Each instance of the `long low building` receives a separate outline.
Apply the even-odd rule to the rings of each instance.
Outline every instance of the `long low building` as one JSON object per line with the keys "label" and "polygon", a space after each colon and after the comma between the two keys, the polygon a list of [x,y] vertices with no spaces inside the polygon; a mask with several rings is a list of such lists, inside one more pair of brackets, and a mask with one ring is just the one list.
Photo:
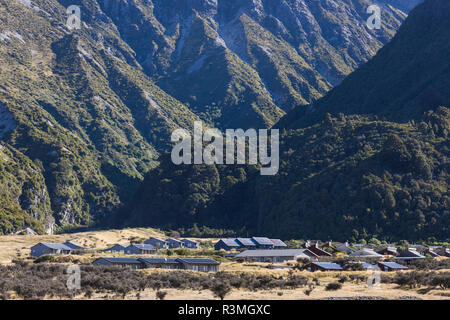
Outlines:
{"label": "long low building", "polygon": [[161,269],[173,269],[190,270],[204,272],[217,272],[219,269],[220,262],[210,259],[200,258],[179,258],[175,259],[167,258],[137,258],[107,257],[103,257],[94,261],[92,264],[100,266],[111,266],[124,267],[134,269],[163,268]]}
{"label": "long low building", "polygon": [[267,262],[278,263],[286,261],[294,261],[300,259],[307,259],[311,260],[313,259],[317,259],[318,256],[309,250],[307,249],[280,249],[278,250],[247,250],[238,254],[234,257],[243,259],[247,261],[260,262]]}

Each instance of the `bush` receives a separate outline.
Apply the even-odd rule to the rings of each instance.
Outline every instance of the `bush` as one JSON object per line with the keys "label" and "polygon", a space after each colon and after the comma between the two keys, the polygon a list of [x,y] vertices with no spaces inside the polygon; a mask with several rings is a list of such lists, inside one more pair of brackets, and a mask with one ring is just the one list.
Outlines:
{"label": "bush", "polygon": [[324,289],[327,291],[334,291],[338,290],[342,288],[342,284],[337,282],[333,282],[335,283],[331,283],[327,284],[326,288]]}

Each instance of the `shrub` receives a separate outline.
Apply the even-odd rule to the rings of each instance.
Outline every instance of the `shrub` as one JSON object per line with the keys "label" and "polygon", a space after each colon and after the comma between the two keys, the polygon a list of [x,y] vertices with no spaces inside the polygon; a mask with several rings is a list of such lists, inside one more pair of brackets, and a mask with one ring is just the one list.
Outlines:
{"label": "shrub", "polygon": [[333,282],[335,283],[331,283],[327,284],[326,288],[324,289],[327,291],[334,291],[338,290],[342,288],[342,284],[337,282]]}

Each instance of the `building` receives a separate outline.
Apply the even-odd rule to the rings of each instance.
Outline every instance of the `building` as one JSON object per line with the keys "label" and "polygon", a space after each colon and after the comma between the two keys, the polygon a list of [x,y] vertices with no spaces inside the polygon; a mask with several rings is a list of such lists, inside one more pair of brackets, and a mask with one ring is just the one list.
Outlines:
{"label": "building", "polygon": [[387,247],[383,249],[378,252],[378,253],[382,255],[386,255],[397,256],[398,254],[397,248],[395,247]]}
{"label": "building", "polygon": [[180,269],[183,267],[177,259],[163,258],[139,258],[140,261],[144,263],[146,269],[147,268],[153,268],[172,269]]}
{"label": "building", "polygon": [[434,258],[438,257],[442,256],[441,255],[437,253],[434,249],[435,248],[428,248],[425,252],[425,256],[429,255],[430,256]]}
{"label": "building", "polygon": [[399,252],[399,256],[394,259],[396,259],[405,261],[410,260],[423,259],[427,258],[425,256],[418,252],[416,248],[407,248],[409,249],[405,250]]}
{"label": "building", "polygon": [[69,247],[64,244],[54,243],[42,243],[44,242],[35,245],[35,246],[31,247],[31,254],[29,254],[33,257],[39,257],[43,255],[47,255],[66,254],[71,254],[73,251],[73,249]]}
{"label": "building", "polygon": [[104,252],[125,253],[126,246],[127,245],[117,244],[112,247],[104,250]]}
{"label": "building", "polygon": [[219,269],[220,262],[210,259],[186,258],[173,259],[169,258],[114,258],[104,257],[96,260],[91,264],[101,266],[120,267],[134,269],[159,268],[164,269],[171,269],[176,270],[180,269],[197,271],[202,272],[217,272]]}
{"label": "building", "polygon": [[244,248],[248,250],[253,250],[257,248],[257,246],[255,242],[253,242],[251,238],[238,238],[234,240],[240,245],[240,249]]}
{"label": "building", "polygon": [[156,252],[156,248],[153,246],[149,244],[132,244],[125,248],[125,253],[128,254],[152,254]]}
{"label": "building", "polygon": [[153,246],[158,249],[165,249],[169,248],[169,244],[164,240],[158,238],[152,237],[144,242],[144,244],[148,244]]}
{"label": "building", "polygon": [[166,240],[167,244],[168,244],[169,248],[173,249],[176,248],[183,248],[183,242],[179,240],[171,238],[170,238]]}
{"label": "building", "polygon": [[353,252],[349,254],[349,257],[355,257],[374,258],[380,258],[384,256],[376,252],[372,249],[367,248],[363,248],[363,249]]}
{"label": "building", "polygon": [[388,271],[386,272],[393,271],[407,270],[408,268],[395,262],[380,262],[379,261],[378,266],[382,271]]}
{"label": "building", "polygon": [[256,244],[256,248],[259,249],[272,249],[274,248],[274,244],[273,243],[269,238],[263,237],[252,237],[251,240]]}
{"label": "building", "polygon": [[308,240],[303,246],[305,248],[309,250],[315,254],[320,257],[331,257],[332,255],[332,254],[324,250],[319,247],[319,243],[317,242],[312,243],[312,242]]}
{"label": "building", "polygon": [[308,267],[308,271],[312,272],[321,271],[342,271],[343,269],[341,266],[335,263],[327,262],[312,262]]}
{"label": "building", "polygon": [[379,270],[378,266],[377,265],[373,265],[366,262],[357,261],[359,262],[349,261],[346,266],[351,266],[353,264],[357,264],[361,265],[361,267],[365,270]]}
{"label": "building", "polygon": [[180,258],[176,260],[179,261],[182,265],[182,269],[189,270],[204,272],[217,272],[219,269],[220,262],[211,259],[191,258]]}
{"label": "building", "polygon": [[183,245],[183,247],[191,249],[200,249],[200,243],[189,239],[182,239],[181,241]]}
{"label": "building", "polygon": [[74,250],[81,251],[79,250],[84,250],[86,249],[82,246],[74,242],[70,241],[67,241],[63,244],[73,249]]}
{"label": "building", "polygon": [[356,250],[350,247],[348,242],[346,242],[341,244],[336,247],[337,252],[341,252],[346,254],[350,254],[356,251]]}
{"label": "building", "polygon": [[236,255],[236,258],[240,258],[246,260],[246,261],[259,262],[280,263],[286,261],[294,261],[300,259],[315,259],[318,257],[316,255],[307,249],[274,249],[270,250],[261,249],[257,250],[247,250]]}
{"label": "building", "polygon": [[215,245],[214,247],[216,251],[223,250],[229,251],[233,250],[237,250],[242,246],[235,240],[237,239],[220,239]]}
{"label": "building", "polygon": [[287,246],[282,240],[278,239],[270,239],[270,240],[273,244],[273,248],[276,249],[286,249],[287,247]]}
{"label": "building", "polygon": [[108,266],[112,267],[112,266],[125,268],[136,269],[141,269],[145,266],[141,260],[137,258],[125,258],[121,257],[115,258],[107,258],[103,257],[96,260],[92,263],[93,265],[102,266]]}

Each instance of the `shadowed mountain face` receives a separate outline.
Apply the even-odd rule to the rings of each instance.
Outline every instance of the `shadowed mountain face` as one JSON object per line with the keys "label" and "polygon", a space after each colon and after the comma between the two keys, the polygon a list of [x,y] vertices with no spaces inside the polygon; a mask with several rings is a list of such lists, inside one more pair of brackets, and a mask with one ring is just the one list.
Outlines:
{"label": "shadowed mountain face", "polygon": [[197,224],[216,227],[289,239],[297,238],[331,239],[343,241],[376,238],[390,241],[403,239],[416,240],[449,239],[450,213],[450,116],[449,83],[450,3],[446,0],[427,0],[412,11],[395,38],[370,61],[353,73],[328,94],[304,111],[301,106],[292,111],[275,126],[281,127],[280,168],[278,175],[262,178],[256,168],[241,166],[174,166],[167,157],[162,157],[160,167],[149,172],[130,205],[117,216],[120,225],[142,225],[174,228],[187,227]]}
{"label": "shadowed mountain face", "polygon": [[[201,119],[207,124],[225,128],[270,127],[295,105],[304,105],[322,96],[359,65],[372,57],[395,33],[410,8],[397,1],[380,1],[383,22],[381,30],[370,30],[366,27],[368,0],[279,1],[276,6],[274,1],[128,0],[1,0],[0,7],[0,192],[3,198],[0,207],[0,233],[8,233],[28,225],[51,234],[54,228],[96,224],[106,219],[131,197],[147,172],[156,166],[159,154],[170,148],[170,133],[177,128],[191,129],[195,120]],[[66,9],[72,5],[79,5],[81,13],[81,29],[69,29]]]}

